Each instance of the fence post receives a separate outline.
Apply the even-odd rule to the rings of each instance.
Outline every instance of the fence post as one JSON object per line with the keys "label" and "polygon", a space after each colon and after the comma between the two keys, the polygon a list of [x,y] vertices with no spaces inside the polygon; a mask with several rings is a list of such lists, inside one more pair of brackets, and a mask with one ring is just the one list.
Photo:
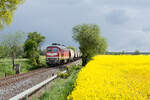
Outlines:
{"label": "fence post", "polygon": [[16,64],[16,74],[20,74],[21,65],[20,64]]}

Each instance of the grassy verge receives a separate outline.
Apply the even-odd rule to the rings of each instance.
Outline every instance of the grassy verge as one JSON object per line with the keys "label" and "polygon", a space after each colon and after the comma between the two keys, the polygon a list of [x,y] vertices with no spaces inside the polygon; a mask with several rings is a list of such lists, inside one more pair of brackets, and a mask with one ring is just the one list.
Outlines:
{"label": "grassy verge", "polygon": [[[70,74],[68,75],[70,76],[56,79],[50,88],[51,89],[49,89],[37,100],[66,100],[67,96],[71,93],[74,87],[74,83],[76,79],[77,75],[77,74],[79,71],[81,67],[77,66],[73,66],[75,67],[71,68],[71,70],[69,70],[67,74]],[[60,77],[64,76],[62,75],[60,75]],[[33,99],[36,100],[38,99]],[[65,73],[64,75],[66,75]]]}
{"label": "grassy verge", "polygon": [[[8,59],[0,59],[0,78],[5,77],[5,72],[7,75],[11,75],[15,74],[15,71],[12,70],[12,62],[11,58],[6,58]],[[31,65],[28,59],[24,59],[23,58],[19,59],[15,59],[15,63],[17,64],[21,64],[21,73],[24,73],[30,71],[34,66]],[[41,58],[42,64],[46,63],[45,62],[45,58],[43,55]]]}

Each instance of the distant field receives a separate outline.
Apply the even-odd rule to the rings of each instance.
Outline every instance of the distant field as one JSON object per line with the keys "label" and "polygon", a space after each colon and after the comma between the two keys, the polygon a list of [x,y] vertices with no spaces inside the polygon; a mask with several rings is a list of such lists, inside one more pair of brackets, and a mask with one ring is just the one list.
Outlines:
{"label": "distant field", "polygon": [[136,56],[130,55],[120,55],[116,56],[112,55],[101,55],[93,58],[93,60],[91,61],[79,72],[78,77],[76,81],[74,90],[70,96],[68,96],[68,100],[149,100],[150,98],[150,55],[146,56],[140,55]]}
{"label": "distant field", "polygon": [[[4,77],[6,72],[7,75],[9,75],[16,73],[12,70],[12,62],[11,58],[6,58],[8,59],[0,59],[0,78]],[[35,67],[30,64],[28,59],[15,59],[15,64],[21,64],[21,73],[28,72],[29,71],[31,67]],[[41,56],[42,63],[45,63],[45,56]]]}

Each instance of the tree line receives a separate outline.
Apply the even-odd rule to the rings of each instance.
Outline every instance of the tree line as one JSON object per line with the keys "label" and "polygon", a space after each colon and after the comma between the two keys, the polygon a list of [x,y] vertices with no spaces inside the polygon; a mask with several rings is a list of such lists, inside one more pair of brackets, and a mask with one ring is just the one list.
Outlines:
{"label": "tree line", "polygon": [[[15,65],[15,60],[13,60],[17,57],[22,57],[30,59],[32,65],[36,66],[41,63],[40,58],[40,54],[45,53],[41,52],[41,46],[45,39],[45,36],[42,36],[40,33],[36,32],[31,32],[26,35],[25,33],[21,33],[17,32],[18,33],[5,35],[5,36],[0,43],[0,58],[10,57],[12,58],[13,70]],[[83,66],[85,66],[88,62],[88,61],[92,59],[92,57],[98,54],[104,54],[107,48],[107,42],[105,38],[101,36],[99,27],[97,26],[99,25],[88,24],[84,24],[82,25],[78,25],[74,27],[73,28],[73,39],[80,44],[79,48],[82,54],[82,58]],[[76,49],[72,46],[71,46],[67,48],[69,48],[73,49],[75,51]]]}
{"label": "tree line", "polygon": [[30,61],[32,65],[36,66],[41,63],[40,60],[41,45],[44,41],[45,40],[45,36],[42,36],[40,33],[36,32],[31,32],[27,34],[27,37],[25,33],[21,32],[18,32],[14,34],[3,35],[5,36],[1,39],[0,46],[0,56],[1,60],[3,58],[11,57],[12,58],[12,62],[13,68],[14,70],[15,64],[15,58],[26,58],[30,59]]}

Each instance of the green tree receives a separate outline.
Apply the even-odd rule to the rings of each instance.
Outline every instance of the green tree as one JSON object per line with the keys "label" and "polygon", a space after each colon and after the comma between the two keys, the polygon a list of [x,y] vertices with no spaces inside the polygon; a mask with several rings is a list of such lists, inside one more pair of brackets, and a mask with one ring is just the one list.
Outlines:
{"label": "green tree", "polygon": [[45,56],[46,52],[46,49],[42,49],[44,50],[40,50],[40,55]]}
{"label": "green tree", "polygon": [[121,53],[121,54],[125,54],[125,53],[124,49]]}
{"label": "green tree", "polygon": [[8,49],[7,51],[7,47],[5,45],[4,47],[4,43],[3,45],[1,41],[0,46],[0,58],[3,58],[10,57],[10,53]]}
{"label": "green tree", "polygon": [[2,29],[5,24],[8,25],[12,22],[12,19],[14,11],[17,9],[18,5],[23,3],[25,1],[23,0],[0,0],[0,29]]}
{"label": "green tree", "polygon": [[140,53],[140,51],[139,50],[135,50],[134,53],[135,55],[139,55]]}
{"label": "green tree", "polygon": [[24,45],[24,50],[26,53],[26,57],[30,58],[34,56],[34,52],[37,52],[37,43],[36,42],[31,40],[27,40]]}
{"label": "green tree", "polygon": [[72,46],[69,46],[66,48],[71,49],[74,51],[76,51],[76,48]]}
{"label": "green tree", "polygon": [[28,35],[28,37],[26,41],[25,42],[24,46],[24,50],[26,57],[31,59],[33,65],[35,65],[35,66],[40,63],[40,54],[39,54],[41,50],[41,45],[44,41],[45,39],[44,35],[43,37],[40,33],[34,32],[30,32]]}
{"label": "green tree", "polygon": [[96,25],[88,24],[84,24],[82,25],[78,25],[74,27],[73,28],[73,39],[80,44],[80,47],[79,48],[82,54],[82,62],[83,62],[82,64],[84,67],[91,58],[92,57],[98,54],[101,54],[105,52],[107,48],[107,43],[106,39],[101,36],[100,34],[100,30],[98,26]]}
{"label": "green tree", "polygon": [[0,58],[3,58],[5,54],[4,49],[4,48],[1,44],[0,47]]}
{"label": "green tree", "polygon": [[31,40],[36,42],[37,44],[37,50],[40,51],[41,49],[41,45],[44,41],[45,40],[45,36],[42,36],[40,33],[36,32],[30,32],[28,35],[28,39],[26,40]]}
{"label": "green tree", "polygon": [[22,33],[16,32],[18,33],[12,34],[5,35],[5,36],[2,41],[1,43],[1,47],[3,51],[2,51],[5,56],[6,57],[10,57],[11,55],[12,58],[13,70],[14,68],[16,55],[18,52],[21,46],[23,46],[23,44],[25,39],[25,35],[26,34]]}
{"label": "green tree", "polygon": [[45,38],[45,36],[42,36],[40,33],[36,32],[30,32],[28,35],[28,39],[26,40],[31,40],[36,42],[38,46],[38,47],[44,42]]}

